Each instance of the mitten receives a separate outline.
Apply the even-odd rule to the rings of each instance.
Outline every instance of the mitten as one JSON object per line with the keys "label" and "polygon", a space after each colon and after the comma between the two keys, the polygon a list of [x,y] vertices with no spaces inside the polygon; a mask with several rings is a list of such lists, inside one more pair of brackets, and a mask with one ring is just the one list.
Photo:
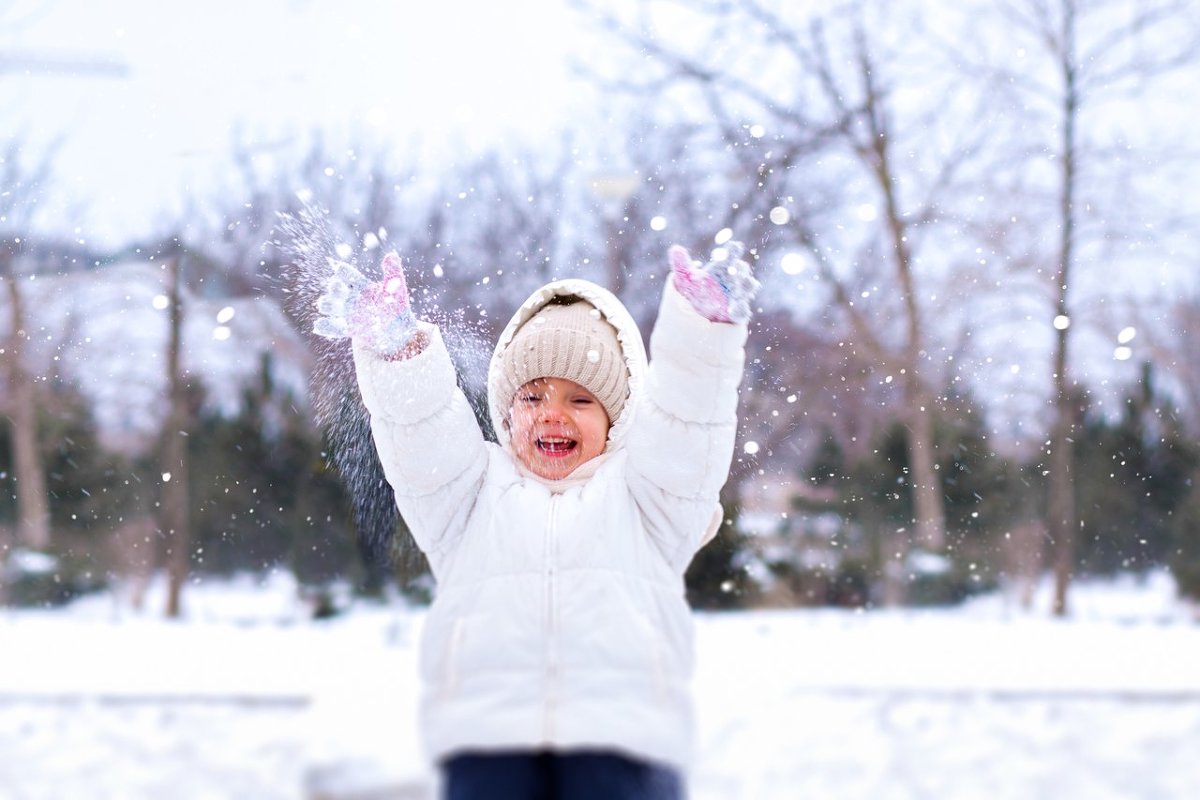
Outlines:
{"label": "mitten", "polygon": [[390,251],[381,261],[382,279],[373,282],[348,263],[331,259],[333,273],[327,282],[325,292],[318,298],[317,307],[320,316],[312,328],[316,334],[330,339],[350,338],[381,356],[393,356],[400,353],[409,345],[417,331],[416,320],[411,311],[403,268],[399,256]]}
{"label": "mitten", "polygon": [[692,260],[684,248],[677,245],[670,248],[669,259],[676,290],[689,301],[695,310],[710,321],[732,323],[746,323],[751,315],[750,305],[760,285],[751,272],[749,264],[740,258],[745,249],[740,242],[732,241],[714,251],[710,260],[702,266]]}

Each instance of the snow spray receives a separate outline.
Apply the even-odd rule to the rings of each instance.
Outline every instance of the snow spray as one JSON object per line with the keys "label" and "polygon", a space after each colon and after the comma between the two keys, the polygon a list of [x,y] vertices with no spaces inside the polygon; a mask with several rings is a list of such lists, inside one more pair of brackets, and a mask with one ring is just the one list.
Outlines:
{"label": "snow spray", "polygon": [[[332,273],[335,260],[350,264],[370,280],[382,278],[377,261],[388,234],[383,230],[362,235],[360,245],[350,245],[332,231],[328,211],[315,206],[306,194],[300,194],[301,207],[294,213],[280,213],[274,243],[288,259],[281,273],[286,309],[307,337],[315,358],[309,385],[315,417],[326,438],[333,463],[349,493],[360,552],[370,569],[396,561],[411,567],[421,557],[398,513],[394,494],[385,477],[372,438],[369,415],[359,393],[349,339],[326,339],[312,333],[317,314],[317,301]],[[426,286],[410,293],[416,315],[437,325],[454,362],[462,388],[486,436],[494,440],[486,408],[486,375],[491,352],[478,325],[467,322],[461,309],[445,313],[436,290]],[[410,287],[424,283],[420,274],[410,275]]]}

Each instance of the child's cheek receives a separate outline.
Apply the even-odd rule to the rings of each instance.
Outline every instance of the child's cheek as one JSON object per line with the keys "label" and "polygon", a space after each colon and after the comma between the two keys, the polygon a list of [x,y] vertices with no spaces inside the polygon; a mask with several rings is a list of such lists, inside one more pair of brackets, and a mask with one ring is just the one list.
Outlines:
{"label": "child's cheek", "polygon": [[531,427],[532,421],[532,416],[529,409],[519,406],[515,406],[510,409],[509,416],[509,426],[511,435],[519,435],[525,433]]}

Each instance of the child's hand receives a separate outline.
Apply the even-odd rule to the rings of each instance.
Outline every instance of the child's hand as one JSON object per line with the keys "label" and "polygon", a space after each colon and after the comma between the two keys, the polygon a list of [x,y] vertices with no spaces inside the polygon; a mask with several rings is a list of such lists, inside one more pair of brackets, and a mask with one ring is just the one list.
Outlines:
{"label": "child's hand", "polygon": [[669,259],[676,289],[690,302],[697,312],[711,321],[745,323],[751,316],[750,303],[761,284],[752,275],[749,264],[740,258],[745,249],[740,242],[733,241],[713,251],[711,260],[702,266],[693,261],[683,247],[676,245],[669,250]]}
{"label": "child's hand", "polygon": [[415,318],[411,312],[404,273],[399,256],[393,251],[384,256],[381,265],[384,278],[373,283],[351,265],[341,261],[332,261],[333,274],[326,283],[326,291],[318,298],[317,307],[320,316],[314,324],[314,332],[322,337],[336,339],[350,337],[383,357],[398,355],[411,344],[417,330]]}

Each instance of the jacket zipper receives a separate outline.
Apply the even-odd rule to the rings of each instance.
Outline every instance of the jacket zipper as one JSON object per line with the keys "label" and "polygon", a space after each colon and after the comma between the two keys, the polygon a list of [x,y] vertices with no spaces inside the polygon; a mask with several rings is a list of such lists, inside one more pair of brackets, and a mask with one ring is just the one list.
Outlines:
{"label": "jacket zipper", "polygon": [[556,707],[558,699],[558,686],[557,617],[557,536],[556,532],[558,495],[551,495],[547,523],[544,557],[545,607],[544,620],[546,687],[544,713],[544,739],[546,744],[554,744],[556,732]]}

